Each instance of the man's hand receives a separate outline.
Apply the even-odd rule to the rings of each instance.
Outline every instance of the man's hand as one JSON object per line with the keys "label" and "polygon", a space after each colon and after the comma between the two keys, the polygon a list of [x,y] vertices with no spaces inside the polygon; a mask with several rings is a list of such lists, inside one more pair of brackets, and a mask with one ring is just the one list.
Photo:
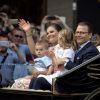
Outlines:
{"label": "man's hand", "polygon": [[18,50],[17,45],[16,47],[15,43],[10,43],[9,46],[9,48],[13,49],[16,53]]}

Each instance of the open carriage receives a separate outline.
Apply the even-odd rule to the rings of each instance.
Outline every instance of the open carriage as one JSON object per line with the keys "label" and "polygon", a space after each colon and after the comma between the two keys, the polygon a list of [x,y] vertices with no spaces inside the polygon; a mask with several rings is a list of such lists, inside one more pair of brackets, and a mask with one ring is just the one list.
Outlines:
{"label": "open carriage", "polygon": [[[67,100],[98,100],[100,99],[96,99],[100,97],[99,92],[100,94],[100,54],[88,60],[72,69],[69,72],[62,75],[58,77],[53,79],[53,82],[52,91],[45,90],[47,91],[40,90],[24,89],[18,89],[2,88],[0,90],[0,99],[2,100],[6,100],[8,98],[10,100],[41,100],[39,99],[48,100],[62,100],[60,99]],[[64,88],[66,89],[65,90],[59,89],[59,82],[61,82],[60,85],[67,84],[69,88],[69,89]],[[64,80],[66,81],[63,81]],[[75,84],[76,83],[78,84]]]}

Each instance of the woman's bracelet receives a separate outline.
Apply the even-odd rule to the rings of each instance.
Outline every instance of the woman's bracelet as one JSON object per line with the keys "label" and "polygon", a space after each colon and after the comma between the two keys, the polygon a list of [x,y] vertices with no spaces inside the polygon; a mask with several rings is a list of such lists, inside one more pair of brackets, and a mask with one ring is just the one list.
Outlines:
{"label": "woman's bracelet", "polygon": [[29,34],[26,34],[26,37],[29,37],[33,35],[33,30],[31,29],[26,32],[27,33]]}
{"label": "woman's bracelet", "polygon": [[26,37],[28,37],[32,36],[32,32],[31,34],[26,34]]}

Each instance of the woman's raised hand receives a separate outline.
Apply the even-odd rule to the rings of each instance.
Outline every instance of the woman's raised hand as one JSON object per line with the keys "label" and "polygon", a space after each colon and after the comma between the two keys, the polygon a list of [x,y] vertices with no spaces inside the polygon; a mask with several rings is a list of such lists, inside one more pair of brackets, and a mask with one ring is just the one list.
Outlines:
{"label": "woman's raised hand", "polygon": [[29,21],[25,21],[24,19],[20,19],[19,22],[19,26],[26,32],[30,31],[31,29],[31,23],[30,25]]}

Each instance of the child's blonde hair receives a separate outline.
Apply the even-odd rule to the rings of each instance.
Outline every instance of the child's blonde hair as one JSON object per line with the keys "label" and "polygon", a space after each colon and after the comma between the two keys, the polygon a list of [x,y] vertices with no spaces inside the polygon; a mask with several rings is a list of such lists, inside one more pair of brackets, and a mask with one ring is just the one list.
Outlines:
{"label": "child's blonde hair", "polygon": [[47,41],[48,40],[44,40],[41,39],[37,40],[37,41],[35,45],[41,45],[46,49],[48,49],[49,45]]}
{"label": "child's blonde hair", "polygon": [[74,37],[74,33],[72,29],[68,27],[67,28],[60,31],[59,34],[63,35],[62,36],[60,41],[62,42],[63,47],[73,47],[75,50],[77,48],[77,44]]}

